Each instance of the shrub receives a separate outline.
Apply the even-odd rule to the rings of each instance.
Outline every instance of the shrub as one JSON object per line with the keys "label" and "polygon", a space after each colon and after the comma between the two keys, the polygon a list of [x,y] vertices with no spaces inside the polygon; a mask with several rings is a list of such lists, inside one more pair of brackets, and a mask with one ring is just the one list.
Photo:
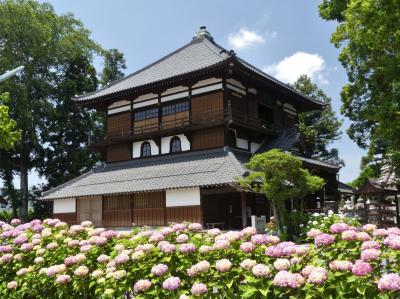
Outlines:
{"label": "shrub", "polygon": [[147,298],[333,298],[397,298],[400,290],[400,228],[378,229],[373,225],[354,227],[342,222],[334,223],[322,231],[314,228],[307,233],[313,243],[300,245],[290,242],[281,242],[277,236],[260,235],[252,228],[236,231],[224,232],[214,229],[204,232],[199,224],[176,224],[155,230],[146,227],[127,232],[119,232],[94,227],[89,220],[79,225],[70,226],[56,219],[36,220],[23,224],[14,219],[9,223],[0,222],[0,298],[120,298],[124,297]]}

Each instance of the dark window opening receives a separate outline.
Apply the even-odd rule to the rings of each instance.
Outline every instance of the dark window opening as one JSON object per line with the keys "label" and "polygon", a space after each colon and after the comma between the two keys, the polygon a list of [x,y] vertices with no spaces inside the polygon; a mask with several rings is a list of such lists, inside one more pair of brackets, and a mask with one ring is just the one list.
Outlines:
{"label": "dark window opening", "polygon": [[173,153],[181,152],[182,150],[181,145],[181,141],[179,137],[175,136],[176,137],[171,138],[170,145],[170,152]]}
{"label": "dark window opening", "polygon": [[162,115],[164,116],[173,114],[181,112],[189,111],[189,102],[187,101],[183,101],[185,102],[181,102],[167,105],[162,107]]}
{"label": "dark window opening", "polygon": [[270,123],[274,123],[274,111],[273,109],[268,107],[264,105],[258,105],[258,118],[262,120]]}
{"label": "dark window opening", "polygon": [[151,156],[151,147],[150,143],[146,141],[147,142],[143,142],[141,148],[141,157],[146,157]]}
{"label": "dark window opening", "polygon": [[157,118],[158,116],[158,108],[154,108],[145,110],[137,111],[134,114],[134,119],[135,121],[139,121],[152,118]]}

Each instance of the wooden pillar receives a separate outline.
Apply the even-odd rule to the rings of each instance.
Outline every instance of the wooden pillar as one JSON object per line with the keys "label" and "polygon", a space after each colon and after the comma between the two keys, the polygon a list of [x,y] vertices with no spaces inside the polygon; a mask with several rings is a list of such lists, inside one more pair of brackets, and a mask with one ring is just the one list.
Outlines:
{"label": "wooden pillar", "polygon": [[378,223],[379,223],[381,227],[382,225],[383,220],[382,203],[383,195],[382,193],[378,193],[377,195],[378,209]]}
{"label": "wooden pillar", "polygon": [[241,192],[241,204],[242,220],[242,224],[243,228],[247,227],[247,213],[246,198],[246,194],[245,192]]}

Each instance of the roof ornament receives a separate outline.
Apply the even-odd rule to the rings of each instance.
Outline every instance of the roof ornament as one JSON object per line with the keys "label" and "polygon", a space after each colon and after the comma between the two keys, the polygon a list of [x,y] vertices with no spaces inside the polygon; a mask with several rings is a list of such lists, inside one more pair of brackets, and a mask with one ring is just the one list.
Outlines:
{"label": "roof ornament", "polygon": [[197,32],[193,38],[193,40],[204,38],[206,38],[213,41],[213,38],[210,33],[206,30],[206,26],[200,26],[200,28],[198,32]]}

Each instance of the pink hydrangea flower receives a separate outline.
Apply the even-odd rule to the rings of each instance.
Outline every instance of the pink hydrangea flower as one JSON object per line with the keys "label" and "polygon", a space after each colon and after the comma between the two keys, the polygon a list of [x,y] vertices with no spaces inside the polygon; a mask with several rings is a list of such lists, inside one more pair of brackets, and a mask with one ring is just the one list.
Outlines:
{"label": "pink hydrangea flower", "polygon": [[332,235],[323,233],[323,234],[316,236],[314,242],[316,247],[324,246],[332,244],[335,242],[335,237]]}
{"label": "pink hydrangea flower", "polygon": [[280,241],[279,237],[277,236],[272,235],[268,235],[267,238],[267,243],[270,244],[278,244]]}
{"label": "pink hydrangea flower", "polygon": [[357,276],[364,276],[372,272],[372,268],[370,264],[366,262],[360,261],[362,260],[356,260],[352,268],[352,273]]}
{"label": "pink hydrangea flower", "polygon": [[341,223],[335,223],[331,225],[329,229],[331,233],[335,234],[339,234],[349,229],[349,226],[345,223],[339,222]]}
{"label": "pink hydrangea flower", "polygon": [[269,267],[267,265],[263,264],[257,264],[252,267],[252,272],[254,276],[259,277],[266,277],[270,275],[271,271]]}
{"label": "pink hydrangea flower", "polygon": [[165,244],[161,246],[160,245],[160,249],[163,253],[168,254],[172,253],[176,251],[176,245],[171,244],[167,243],[169,244]]}
{"label": "pink hydrangea flower", "polygon": [[323,232],[322,231],[318,229],[313,228],[311,229],[307,232],[307,236],[310,238],[314,238],[319,235],[323,234]]}
{"label": "pink hydrangea flower", "polygon": [[17,245],[23,245],[21,244],[26,243],[28,242],[28,238],[24,235],[20,234],[22,235],[20,235],[14,239],[13,243]]}
{"label": "pink hydrangea flower", "polygon": [[62,285],[66,284],[71,281],[71,277],[69,275],[63,274],[58,276],[57,275],[56,281],[57,283]]}
{"label": "pink hydrangea flower", "polygon": [[367,261],[371,261],[378,260],[380,257],[381,251],[377,249],[372,248],[370,249],[366,249],[361,252],[361,260],[367,262]]}
{"label": "pink hydrangea flower", "polygon": [[112,272],[112,276],[115,280],[119,280],[126,276],[127,274],[128,273],[124,270],[120,270]]}
{"label": "pink hydrangea flower", "polygon": [[164,240],[165,239],[164,235],[158,232],[154,232],[149,239],[149,242],[154,242],[156,243]]}
{"label": "pink hydrangea flower", "polygon": [[391,235],[400,235],[400,228],[396,227],[391,227],[387,229],[387,230],[390,236]]}
{"label": "pink hydrangea flower", "polygon": [[126,254],[120,253],[122,254],[120,254],[116,257],[114,261],[116,265],[119,265],[128,263],[130,259],[128,255]]}
{"label": "pink hydrangea flower", "polygon": [[201,254],[205,254],[211,252],[213,249],[213,247],[206,245],[202,245],[201,247],[200,245],[199,251]]}
{"label": "pink hydrangea flower", "polygon": [[256,245],[267,244],[268,242],[268,235],[264,234],[256,234],[251,237],[251,242],[255,244]]}
{"label": "pink hydrangea flower", "polygon": [[368,233],[364,232],[358,232],[357,235],[357,240],[361,241],[365,242],[363,241],[367,241],[371,240],[371,236]]}
{"label": "pink hydrangea flower", "polygon": [[353,267],[353,263],[349,261],[341,260],[335,260],[331,262],[330,262],[329,266],[331,270],[336,271],[351,271]]}
{"label": "pink hydrangea flower", "polygon": [[0,247],[0,253],[11,253],[13,250],[11,246],[9,245],[3,245],[1,246]]}
{"label": "pink hydrangea flower", "polygon": [[373,241],[366,241],[364,242],[363,242],[361,246],[361,250],[370,249],[380,249],[381,246],[379,242]]}
{"label": "pink hydrangea flower", "polygon": [[390,273],[388,274],[383,274],[381,278],[379,280],[377,284],[378,285],[378,289],[382,291],[400,291],[400,278],[399,274]]}
{"label": "pink hydrangea flower", "polygon": [[213,249],[218,250],[222,250],[227,249],[229,248],[231,243],[227,240],[220,239],[222,240],[216,240],[213,246]]}
{"label": "pink hydrangea flower", "polygon": [[184,253],[191,253],[196,251],[196,248],[194,244],[188,243],[184,243],[186,244],[180,244],[179,247],[179,252]]}
{"label": "pink hydrangea flower", "polygon": [[277,269],[279,271],[287,270],[289,269],[291,265],[289,260],[287,259],[277,259],[273,264],[276,270]]}
{"label": "pink hydrangea flower", "polygon": [[216,267],[217,271],[222,272],[226,272],[230,271],[231,267],[232,267],[232,263],[227,259],[216,260]]}
{"label": "pink hydrangea flower", "polygon": [[185,234],[181,234],[177,236],[176,241],[178,243],[186,243],[189,239],[189,237]]}
{"label": "pink hydrangea flower", "polygon": [[242,232],[244,235],[248,236],[252,236],[258,233],[257,232],[257,231],[255,227],[247,227],[243,229]]}
{"label": "pink hydrangea flower", "polygon": [[86,276],[89,272],[89,270],[86,266],[82,265],[83,266],[79,266],[74,272],[74,275],[80,277]]}
{"label": "pink hydrangea flower", "polygon": [[201,231],[203,228],[201,224],[199,223],[190,223],[188,227],[190,229],[188,230],[195,231]]}
{"label": "pink hydrangea flower", "polygon": [[272,282],[274,286],[285,288],[297,288],[301,286],[305,281],[304,277],[301,274],[297,273],[291,273],[287,271],[279,271],[275,276]]}
{"label": "pink hydrangea flower", "polygon": [[181,286],[181,281],[179,277],[175,277],[174,276],[167,278],[163,283],[162,285],[164,289],[171,291],[173,291],[177,289]]}
{"label": "pink hydrangea flower", "polygon": [[399,250],[400,248],[400,236],[396,235],[390,235],[385,238],[383,243],[390,248],[395,250]]}
{"label": "pink hydrangea flower", "polygon": [[314,267],[309,274],[307,279],[307,283],[321,285],[319,284],[323,284],[326,281],[327,277],[327,270],[321,267]]}
{"label": "pink hydrangea flower", "polygon": [[270,246],[265,249],[265,255],[269,256],[270,257],[279,257],[283,256],[282,249],[280,247],[276,246]]}
{"label": "pink hydrangea flower", "polygon": [[14,218],[16,219],[12,219],[10,223],[10,224],[16,226],[21,224],[21,220]]}
{"label": "pink hydrangea flower", "polygon": [[346,230],[341,233],[341,238],[344,240],[348,241],[352,241],[357,240],[357,232],[356,232],[352,230]]}
{"label": "pink hydrangea flower", "polygon": [[152,285],[151,281],[150,281],[147,279],[140,279],[142,280],[138,280],[134,285],[134,290],[136,293],[143,292],[149,289]]}
{"label": "pink hydrangea flower", "polygon": [[373,232],[376,228],[377,230],[377,226],[373,224],[366,224],[364,225],[363,225],[362,229],[367,232]]}
{"label": "pink hydrangea flower", "polygon": [[220,229],[216,228],[212,229],[211,229],[207,231],[207,234],[214,237],[220,235],[221,233]]}
{"label": "pink hydrangea flower", "polygon": [[207,286],[205,284],[201,283],[195,283],[192,285],[191,292],[192,294],[196,296],[204,294],[208,292]]}
{"label": "pink hydrangea flower", "polygon": [[196,272],[201,272],[203,273],[208,271],[210,267],[210,263],[209,262],[204,260],[205,261],[201,261],[194,265],[194,270],[195,268]]}
{"label": "pink hydrangea flower", "polygon": [[252,242],[245,242],[240,245],[240,250],[241,250],[245,253],[249,253],[253,252],[256,247]]}
{"label": "pink hydrangea flower", "polygon": [[64,259],[64,264],[68,267],[73,265],[77,263],[77,260],[75,256],[68,256],[68,257]]}
{"label": "pink hydrangea flower", "polygon": [[17,288],[18,285],[16,281],[12,281],[7,283],[7,288],[9,289],[13,289]]}
{"label": "pink hydrangea flower", "polygon": [[157,264],[152,267],[151,272],[152,274],[157,276],[161,276],[167,272],[168,270],[168,266],[164,264]]}
{"label": "pink hydrangea flower", "polygon": [[175,232],[179,232],[187,230],[186,229],[186,225],[183,223],[177,223],[173,225],[172,228]]}
{"label": "pink hydrangea flower", "polygon": [[0,259],[2,261],[0,262],[6,263],[10,262],[11,260],[12,262],[13,256],[12,254],[7,254],[9,253],[2,255]]}
{"label": "pink hydrangea flower", "polygon": [[109,262],[110,261],[110,257],[104,254],[101,254],[97,259],[98,262],[102,264],[105,264]]}
{"label": "pink hydrangea flower", "polygon": [[252,268],[258,263],[254,260],[248,259],[243,260],[240,264],[240,266],[244,269],[248,270],[252,270]]}
{"label": "pink hydrangea flower", "polygon": [[376,237],[385,237],[389,235],[389,232],[385,229],[375,229],[372,233],[373,236]]}

